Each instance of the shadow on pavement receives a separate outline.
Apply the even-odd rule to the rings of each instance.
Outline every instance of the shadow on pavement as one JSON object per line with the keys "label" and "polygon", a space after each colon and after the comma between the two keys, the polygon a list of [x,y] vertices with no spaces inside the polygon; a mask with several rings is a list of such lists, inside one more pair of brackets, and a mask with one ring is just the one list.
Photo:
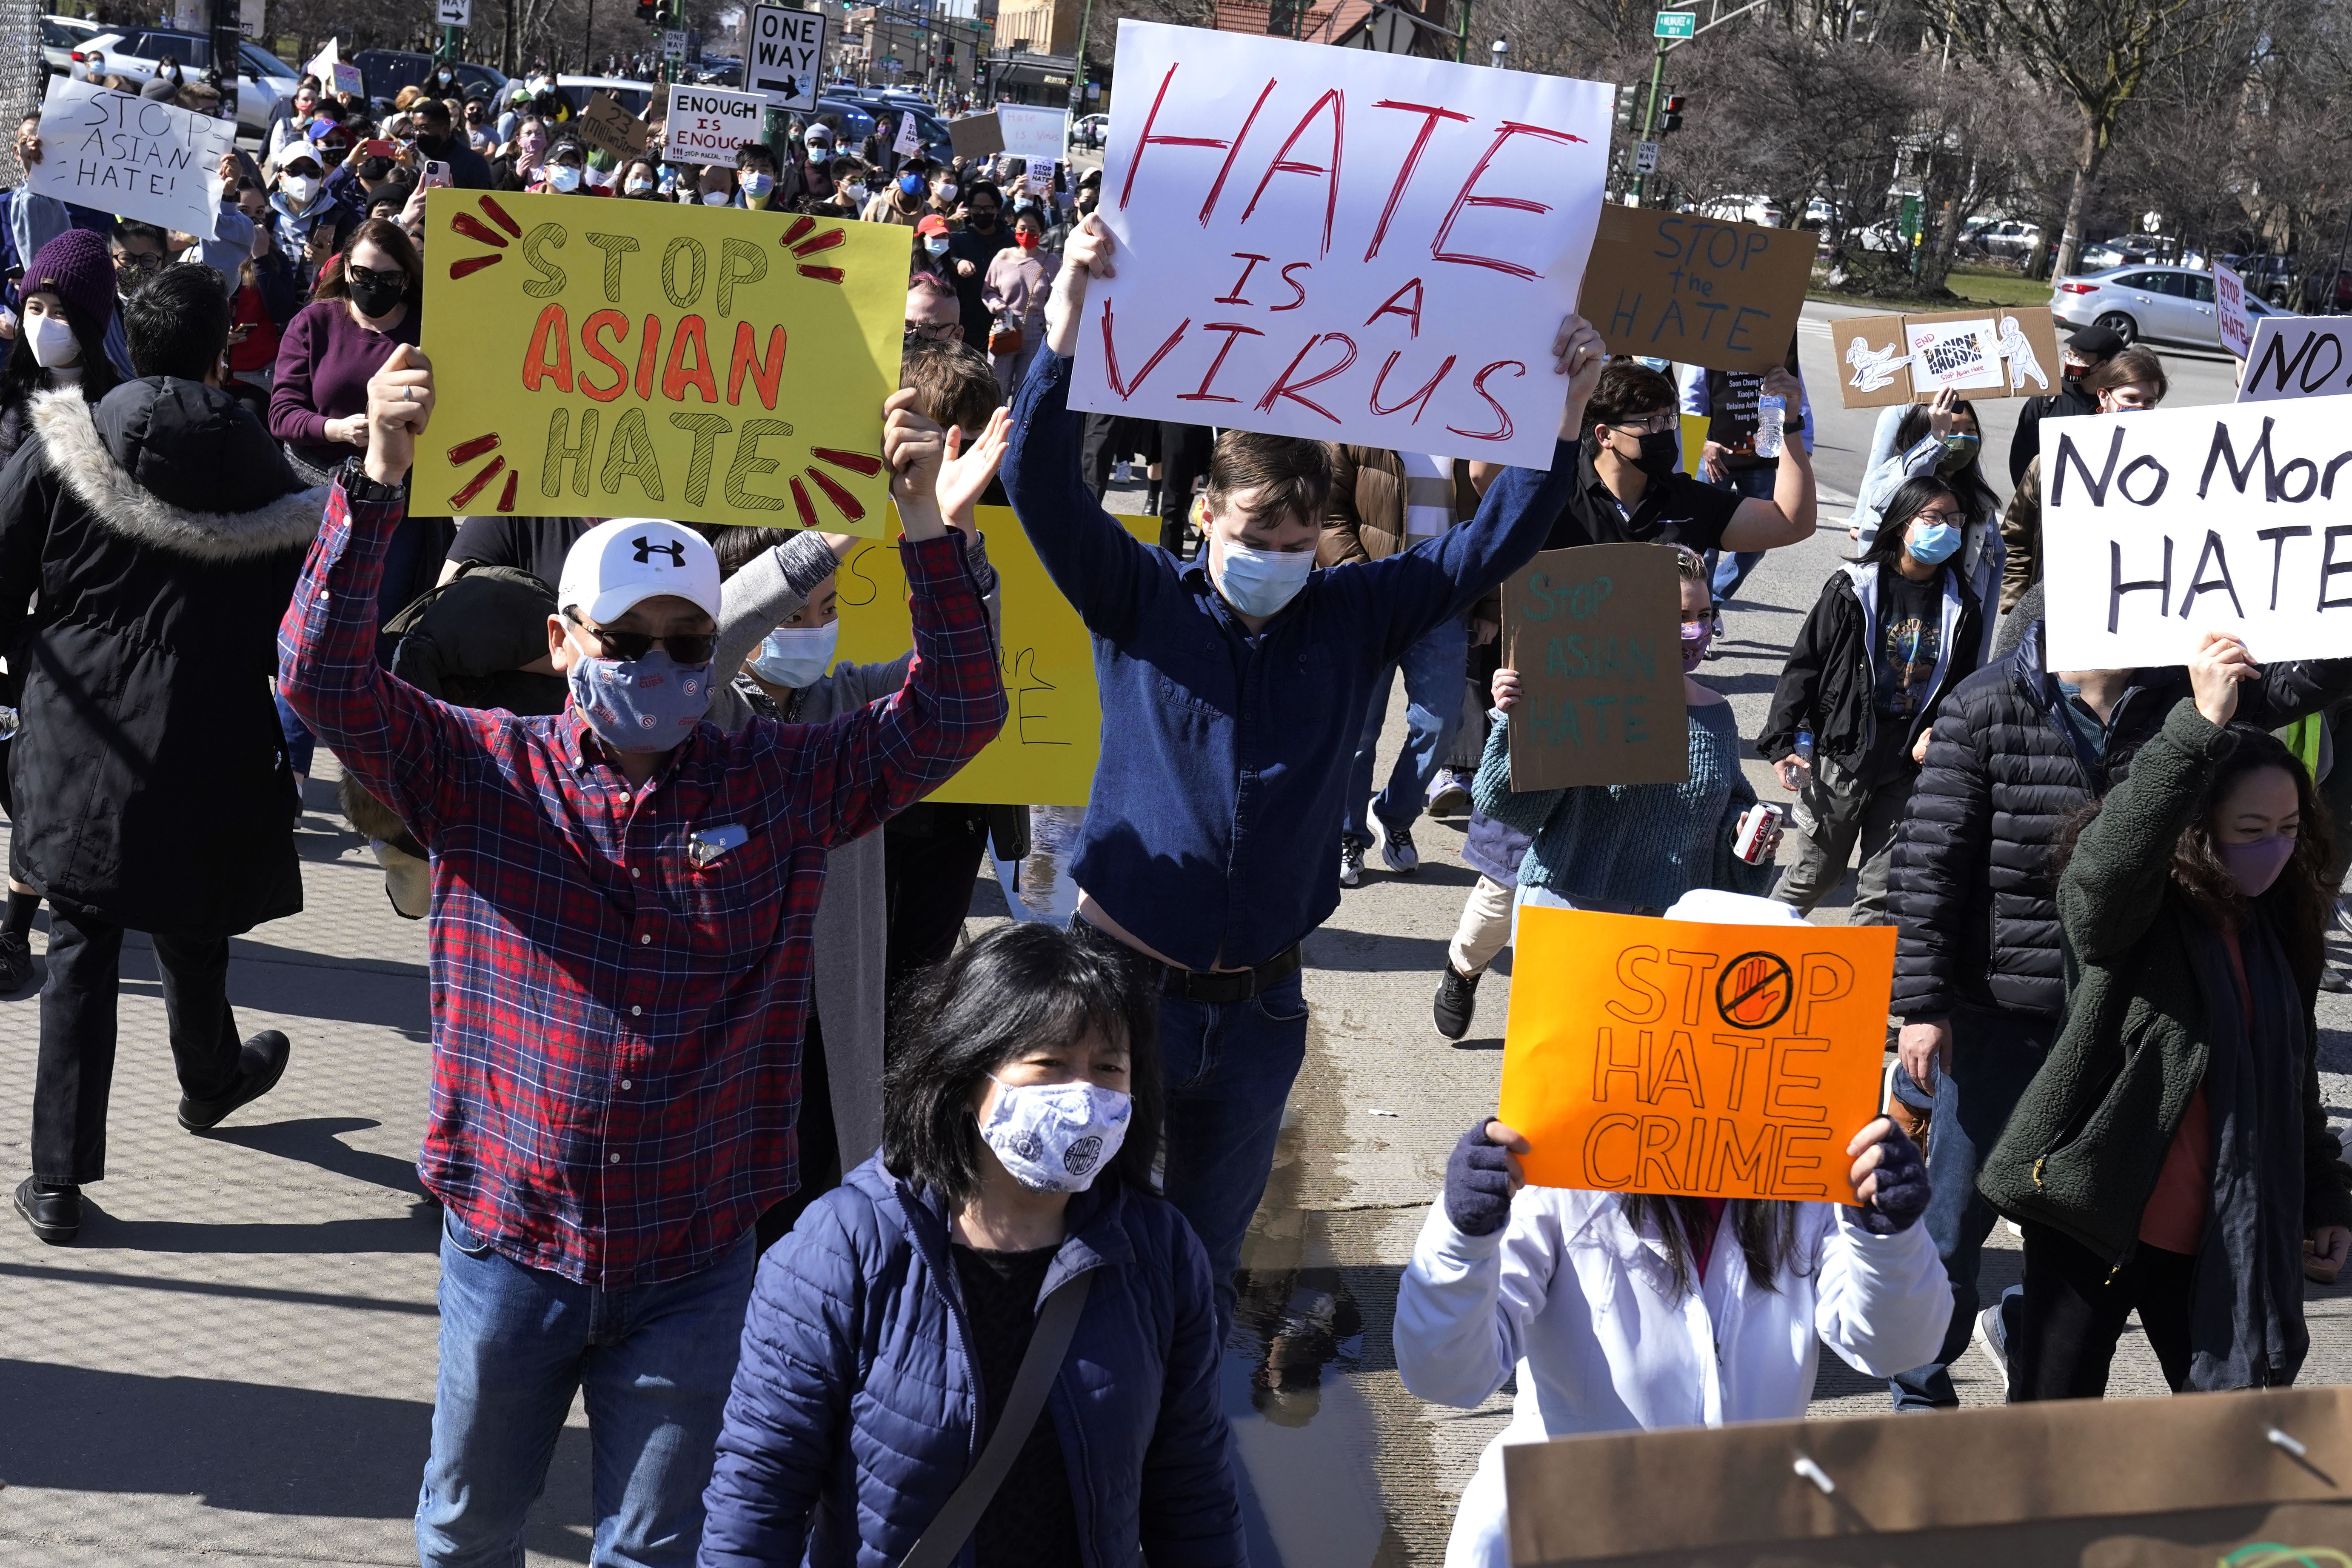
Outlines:
{"label": "shadow on pavement", "polygon": [[[212,1509],[266,1515],[382,1520],[411,1519],[430,1439],[432,1407],[426,1403],[203,1378],[153,1377],[0,1359],[0,1408],[42,1415],[0,1423],[0,1479],[9,1487],[200,1498]],[[586,1520],[589,1458],[585,1433],[566,1430],[525,1539],[530,1548],[577,1563],[587,1561],[587,1538],[563,1522]]]}
{"label": "shadow on pavement", "polygon": [[208,1224],[175,1221],[121,1221],[110,1215],[85,1192],[83,1226],[76,1247],[81,1251],[121,1250],[164,1253],[286,1255],[437,1252],[442,1214],[437,1205],[420,1200],[404,1216],[336,1220],[312,1224]]}
{"label": "shadow on pavement", "polygon": [[382,1122],[364,1117],[313,1118],[271,1124],[219,1128],[199,1136],[303,1163],[337,1174],[421,1198],[425,1196],[413,1161],[352,1147],[340,1140],[341,1133],[378,1128]]}

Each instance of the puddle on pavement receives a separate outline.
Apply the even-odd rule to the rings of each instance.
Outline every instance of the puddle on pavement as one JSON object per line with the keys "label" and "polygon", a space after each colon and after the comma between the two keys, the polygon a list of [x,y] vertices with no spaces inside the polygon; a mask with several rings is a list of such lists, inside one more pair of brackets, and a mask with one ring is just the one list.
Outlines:
{"label": "puddle on pavement", "polygon": [[[1255,1568],[1371,1568],[1396,1559],[1375,1465],[1381,1436],[1374,1410],[1349,1376],[1362,1370],[1367,1324],[1343,1269],[1304,1265],[1311,1217],[1299,1205],[1305,1159],[1327,1165],[1349,1148],[1341,1107],[1327,1099],[1334,1079],[1321,1026],[1312,1020],[1302,1080],[1313,1087],[1286,1110],[1265,1195],[1244,1247],[1234,1328],[1224,1350],[1220,1385],[1242,1470],[1249,1559]],[[1021,861],[994,861],[998,880],[1014,919],[1066,922],[1075,912],[1077,891],[1066,871],[1083,816],[1081,807],[1032,807],[1032,853]]]}

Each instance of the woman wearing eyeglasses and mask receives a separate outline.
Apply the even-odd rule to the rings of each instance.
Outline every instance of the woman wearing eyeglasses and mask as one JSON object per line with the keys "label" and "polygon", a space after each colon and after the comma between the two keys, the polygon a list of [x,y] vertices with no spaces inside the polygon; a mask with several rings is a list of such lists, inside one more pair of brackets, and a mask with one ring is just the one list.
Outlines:
{"label": "woman wearing eyeglasses and mask", "polygon": [[[883,1148],[812,1206],[760,1262],[706,1505],[701,1568],[939,1560],[993,1568],[1150,1563],[1154,1568],[1219,1568],[1245,1560],[1218,1382],[1218,1352],[1208,1259],[1193,1233],[1154,1187],[1161,1100],[1155,1005],[1123,954],[1067,929],[1039,922],[1003,926],[967,944],[916,984],[903,1010],[908,1027],[883,1078]],[[1002,1445],[1008,1466],[995,1486],[972,1483]]]}
{"label": "woman wearing eyeglasses and mask", "polygon": [[[1866,473],[1854,509],[1851,535],[1865,552],[1876,538],[1884,511],[1895,492],[1910,479],[1933,475],[1950,484],[1963,511],[1962,542],[1954,563],[1968,582],[1980,606],[1996,601],[2007,552],[1999,524],[2000,503],[1980,470],[1981,437],[1975,409],[1948,387],[1927,404],[1906,406],[1895,427],[1892,452]],[[1981,616],[1988,654],[1995,617]]]}
{"label": "woman wearing eyeglasses and mask", "polygon": [[[1923,476],[1906,480],[1887,501],[1881,524],[1864,554],[1831,575],[1796,638],[1778,685],[1757,751],[1774,764],[1781,786],[1799,795],[1790,820],[1802,835],[1795,862],[1787,863],[1772,897],[1809,913],[1841,883],[1858,841],[1863,861],[1849,924],[1893,924],[1885,903],[1894,839],[1918,772],[1937,706],[1982,659],[1981,603],[1957,565],[1968,514],[1955,488],[1941,477]],[[1811,731],[1813,753],[1809,759],[1798,747],[1800,731]]]}

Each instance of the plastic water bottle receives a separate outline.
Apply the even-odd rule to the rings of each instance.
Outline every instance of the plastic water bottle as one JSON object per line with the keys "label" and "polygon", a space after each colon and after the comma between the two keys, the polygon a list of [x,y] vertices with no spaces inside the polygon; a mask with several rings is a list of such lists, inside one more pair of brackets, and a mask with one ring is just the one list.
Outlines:
{"label": "plastic water bottle", "polygon": [[1754,444],[1755,454],[1760,458],[1778,458],[1783,447],[1786,404],[1783,396],[1777,395],[1762,395],[1758,400],[1758,423]]}
{"label": "plastic water bottle", "polygon": [[1795,756],[1810,769],[1814,761],[1815,746],[1814,736],[1809,726],[1802,726],[1798,732],[1795,742]]}

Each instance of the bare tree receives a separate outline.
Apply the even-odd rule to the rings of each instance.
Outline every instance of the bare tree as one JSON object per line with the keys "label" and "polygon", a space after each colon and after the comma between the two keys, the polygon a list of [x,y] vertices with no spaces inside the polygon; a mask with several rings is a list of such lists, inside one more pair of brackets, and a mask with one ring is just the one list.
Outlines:
{"label": "bare tree", "polygon": [[2056,258],[2059,271],[2072,270],[2083,242],[2083,218],[2124,114],[2155,69],[2203,49],[2235,15],[2241,0],[1949,0],[1952,32],[1981,60],[1997,65],[2012,60],[2032,78],[2065,94],[2080,118],[2070,188]]}

